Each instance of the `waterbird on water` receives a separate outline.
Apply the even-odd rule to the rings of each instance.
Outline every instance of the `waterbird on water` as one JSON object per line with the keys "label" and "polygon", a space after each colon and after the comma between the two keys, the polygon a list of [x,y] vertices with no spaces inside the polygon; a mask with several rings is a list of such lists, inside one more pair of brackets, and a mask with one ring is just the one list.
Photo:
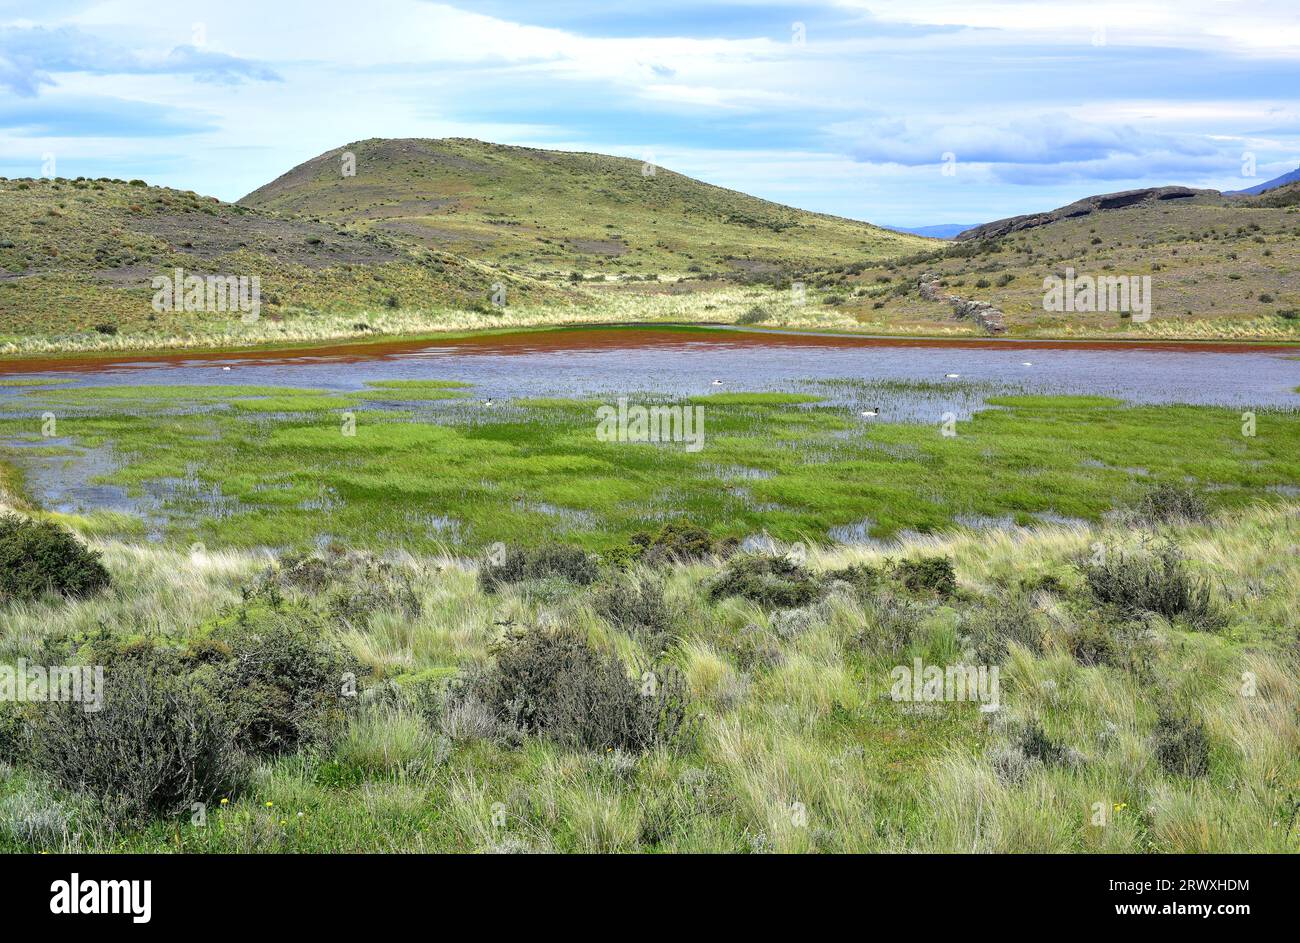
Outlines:
{"label": "waterbird on water", "polygon": [[720,379],[715,379],[711,381],[711,385],[715,386],[719,386],[723,385],[723,381]]}
{"label": "waterbird on water", "polygon": [[864,417],[874,417],[879,415],[879,407],[873,407],[868,409],[861,411],[860,415]]}
{"label": "waterbird on water", "polygon": [[947,378],[959,378],[961,374],[955,373],[948,373],[944,375]]}

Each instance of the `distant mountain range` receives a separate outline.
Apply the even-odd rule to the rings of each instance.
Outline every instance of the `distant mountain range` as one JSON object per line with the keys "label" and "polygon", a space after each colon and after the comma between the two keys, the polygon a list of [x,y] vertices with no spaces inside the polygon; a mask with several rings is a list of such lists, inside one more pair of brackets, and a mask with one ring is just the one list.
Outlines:
{"label": "distant mountain range", "polygon": [[979,225],[975,223],[968,223],[964,224],[939,224],[914,228],[894,227],[888,227],[896,231],[925,237],[941,239],[951,239],[961,232]]}
{"label": "distant mountain range", "polygon": [[1235,191],[1224,191],[1224,196],[1238,196],[1257,195],[1300,180],[1300,168],[1252,187]]}

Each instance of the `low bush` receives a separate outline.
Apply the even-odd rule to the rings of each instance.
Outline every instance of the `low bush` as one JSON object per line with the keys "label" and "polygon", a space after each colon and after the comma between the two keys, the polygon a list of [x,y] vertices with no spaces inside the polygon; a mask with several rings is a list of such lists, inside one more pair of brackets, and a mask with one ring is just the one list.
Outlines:
{"label": "low bush", "polygon": [[36,784],[28,784],[24,789],[0,799],[0,847],[10,844],[47,851],[67,851],[75,842],[73,827],[74,810],[66,803]]}
{"label": "low bush", "polygon": [[881,586],[886,574],[882,569],[865,564],[853,564],[844,568],[823,572],[822,577],[827,584],[842,583],[848,584],[856,594],[865,596],[873,593]]}
{"label": "low bush", "polygon": [[1118,548],[1109,548],[1097,558],[1080,561],[1079,566],[1092,597],[1099,603],[1113,606],[1125,613],[1152,612],[1171,619],[1181,617],[1197,628],[1213,628],[1219,621],[1211,601],[1210,583],[1190,572],[1180,548],[1171,541],[1161,541],[1149,552],[1128,552]]}
{"label": "low bush", "polygon": [[636,753],[674,742],[686,724],[688,701],[686,682],[675,669],[665,669],[634,680],[618,657],[596,651],[585,638],[572,631],[536,629],[512,634],[496,647],[496,664],[489,670],[467,677],[461,692],[488,706],[499,720],[526,733],[543,735],[569,745],[595,750],[618,749]]}
{"label": "low bush", "polygon": [[632,535],[630,542],[634,556],[649,565],[679,562],[692,562],[715,556],[724,557],[735,551],[738,542],[733,538],[716,539],[704,528],[694,524],[669,522],[663,525],[657,533],[641,532]]}
{"label": "low bush", "polygon": [[949,597],[955,595],[957,590],[955,572],[952,559],[944,556],[928,556],[901,560],[894,564],[893,575],[909,592]]}
{"label": "low bush", "polygon": [[640,640],[647,650],[655,654],[662,652],[670,643],[677,615],[668,603],[662,578],[648,575],[620,574],[597,588],[593,598],[593,606],[598,614],[612,625]]}
{"label": "low bush", "polygon": [[1075,661],[1081,666],[1088,667],[1114,663],[1118,654],[1115,640],[1111,633],[1108,625],[1099,619],[1086,619],[1071,630],[1066,637],[1066,645]]}
{"label": "low bush", "polygon": [[924,614],[923,608],[913,601],[887,593],[868,598],[864,604],[865,621],[862,629],[853,637],[853,645],[872,655],[895,657],[901,655],[915,638]]}
{"label": "low bush", "polygon": [[596,581],[600,573],[596,561],[582,549],[564,544],[554,543],[532,548],[511,547],[504,550],[499,559],[489,559],[482,564],[479,571],[479,580],[484,593],[494,593],[503,586],[528,580],[556,578],[578,585],[588,585]]}
{"label": "low bush", "polygon": [[714,601],[729,597],[742,597],[768,608],[795,608],[804,606],[820,598],[824,591],[820,582],[810,571],[786,557],[753,554],[733,558],[708,587],[709,596]]}
{"label": "low bush", "polygon": [[15,600],[32,601],[49,594],[57,594],[72,598],[82,598],[98,593],[110,585],[110,575],[100,561],[100,555],[84,546],[67,530],[52,522],[31,520],[14,514],[0,515],[0,603]]}
{"label": "low bush", "polygon": [[177,671],[177,659],[169,654],[135,656],[119,658],[105,668],[102,704],[98,710],[87,711],[84,704],[72,701],[47,703],[33,720],[33,765],[61,787],[92,796],[110,821],[121,824],[142,822],[152,815],[168,816],[187,810],[194,801],[208,802],[237,788],[245,762],[236,745],[231,719],[210,690],[185,673]]}
{"label": "low bush", "polygon": [[310,615],[293,610],[243,612],[238,620],[216,629],[211,640],[229,651],[227,657],[201,670],[201,676],[216,696],[221,697],[234,726],[234,736],[240,748],[253,755],[272,756],[328,740],[341,726],[354,704],[360,664]]}
{"label": "low bush", "polygon": [[1162,711],[1153,734],[1153,749],[1155,757],[1164,771],[1170,775],[1193,778],[1205,776],[1208,772],[1210,747],[1204,726],[1201,722],[1181,714]]}
{"label": "low bush", "polygon": [[419,618],[422,607],[408,576],[402,569],[365,551],[351,551],[332,545],[322,553],[302,556],[292,555],[262,573],[253,589],[253,594],[275,599],[280,591],[293,590],[325,597],[326,608],[333,618],[351,624],[364,624],[372,613],[378,611],[394,611],[409,619]]}
{"label": "low bush", "polygon": [[762,323],[768,321],[772,315],[764,308],[760,306],[754,306],[742,314],[737,318],[735,323],[739,325],[752,325]]}
{"label": "low bush", "polygon": [[1185,486],[1164,483],[1156,485],[1145,490],[1135,506],[1135,514],[1143,522],[1153,526],[1160,524],[1177,524],[1204,520],[1209,513],[1204,499],[1197,491]]}
{"label": "low bush", "polygon": [[1012,645],[1019,645],[1036,654],[1043,652],[1043,632],[1033,608],[1023,596],[1011,595],[972,608],[963,614],[961,627],[966,642],[974,651],[977,659],[983,663],[999,663],[1006,658]]}

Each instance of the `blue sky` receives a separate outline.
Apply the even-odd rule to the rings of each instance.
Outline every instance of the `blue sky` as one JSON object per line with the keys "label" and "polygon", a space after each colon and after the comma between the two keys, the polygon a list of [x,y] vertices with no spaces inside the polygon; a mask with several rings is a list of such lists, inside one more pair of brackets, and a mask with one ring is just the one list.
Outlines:
{"label": "blue sky", "polygon": [[208,1],[0,0],[0,176],[37,176],[53,164],[57,175],[135,177],[233,200],[317,153],[364,137],[469,136],[506,143],[620,154],[795,206],[899,226],[975,222],[1054,207],[1091,193],[1171,183],[1227,189],[1247,187],[1300,165],[1300,23],[1292,0],[1094,0],[830,0],[802,3],[749,0],[545,0],[436,3],[423,0],[220,0]]}

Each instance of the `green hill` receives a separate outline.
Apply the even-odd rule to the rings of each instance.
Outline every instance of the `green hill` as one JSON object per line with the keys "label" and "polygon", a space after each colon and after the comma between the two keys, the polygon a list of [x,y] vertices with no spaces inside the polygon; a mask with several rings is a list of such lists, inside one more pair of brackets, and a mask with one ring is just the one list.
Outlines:
{"label": "green hill", "polygon": [[[1003,312],[1009,334],[1092,334],[1134,330],[1169,337],[1295,337],[1300,329],[1300,208],[1296,206],[1300,185],[1293,184],[1256,197],[1224,197],[1216,192],[1163,188],[1086,198],[1059,210],[985,224],[955,243],[889,263],[856,265],[806,274],[811,284],[845,299],[840,308],[862,326],[921,331],[970,323],[954,322],[947,303],[922,300],[916,286],[921,273],[939,275],[944,293],[989,302]],[[1065,275],[1072,268],[1077,276],[1150,276],[1153,305],[1151,320],[1140,325],[1113,312],[1053,312],[1044,310],[1044,278]]]}
{"label": "green hill", "polygon": [[[421,246],[435,247],[533,272],[623,272],[649,274],[707,271],[767,272],[794,267],[825,266],[905,254],[933,243],[860,222],[799,210],[715,186],[633,159],[498,145],[467,139],[369,139],[332,150],[300,165],[240,200],[241,204],[293,216],[326,219]],[[355,176],[344,175],[344,162],[349,154],[355,158]]]}
{"label": "green hill", "polygon": [[131,181],[76,179],[0,180],[0,344],[39,335],[57,344],[68,335],[92,333],[121,337],[146,334],[164,344],[189,335],[241,330],[239,312],[154,310],[153,278],[181,269],[185,275],[254,276],[260,279],[262,323],[256,339],[267,340],[273,325],[306,318],[434,306],[487,308],[493,283],[509,284],[513,298],[546,298],[554,293],[529,279],[509,276],[481,263],[395,241],[379,233],[344,232],[333,223],[281,217],[195,194]]}

